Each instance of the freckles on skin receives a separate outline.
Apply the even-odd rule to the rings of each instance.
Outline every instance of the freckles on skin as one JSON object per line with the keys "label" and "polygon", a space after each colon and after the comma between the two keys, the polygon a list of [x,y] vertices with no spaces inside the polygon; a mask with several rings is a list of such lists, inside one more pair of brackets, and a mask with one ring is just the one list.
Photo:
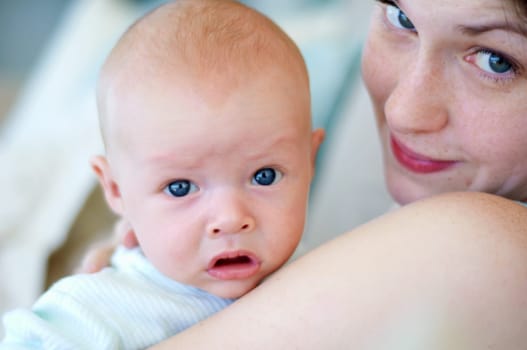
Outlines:
{"label": "freckles on skin", "polygon": [[[527,40],[500,29],[481,33],[477,31],[495,23],[503,24],[504,16],[512,16],[511,3],[493,0],[443,1],[434,5],[437,10],[433,14],[425,11],[431,0],[416,2],[397,2],[418,30],[418,35],[390,26],[382,10],[386,5],[377,6],[364,50],[362,64],[363,79],[371,97],[383,145],[386,177],[391,187],[405,201],[435,193],[454,190],[464,190],[492,192],[515,198],[525,193],[527,184],[525,160],[527,156],[527,129],[525,92],[527,88],[525,71],[521,70],[504,78],[485,71],[480,65],[489,62],[476,61],[476,49],[483,48],[510,56],[521,67],[527,66],[525,59]],[[423,176],[407,172],[394,160],[388,143],[390,131],[412,150],[435,158],[457,161],[456,166],[446,172]],[[433,129],[430,117],[435,112],[446,121],[442,128]],[[419,131],[416,127],[428,127]]]}

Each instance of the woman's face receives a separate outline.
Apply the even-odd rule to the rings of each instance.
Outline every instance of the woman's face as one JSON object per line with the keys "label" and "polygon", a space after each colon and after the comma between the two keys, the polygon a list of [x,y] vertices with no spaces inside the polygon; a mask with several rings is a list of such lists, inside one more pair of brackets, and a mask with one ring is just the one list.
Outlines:
{"label": "woman's face", "polygon": [[396,201],[403,204],[438,193],[450,191],[484,191],[519,200],[527,198],[527,36],[527,23],[519,19],[511,1],[495,0],[400,0],[379,2],[374,12],[371,28],[363,57],[363,77],[373,103],[383,148],[386,181],[390,192]]}

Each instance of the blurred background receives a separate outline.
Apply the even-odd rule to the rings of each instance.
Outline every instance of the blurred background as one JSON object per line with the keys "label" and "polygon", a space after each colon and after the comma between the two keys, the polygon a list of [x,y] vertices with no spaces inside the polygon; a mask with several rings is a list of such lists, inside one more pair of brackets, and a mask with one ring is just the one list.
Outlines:
{"label": "blurred background", "polygon": [[7,110],[12,103],[23,83],[30,73],[33,66],[37,61],[38,57],[50,35],[55,29],[69,0],[48,0],[44,1],[28,0],[21,0],[14,2],[4,1],[0,2],[0,32],[4,33],[0,37],[0,118],[5,118]]}
{"label": "blurred background", "polygon": [[[88,162],[91,155],[102,152],[95,109],[94,86],[98,70],[107,53],[124,30],[143,13],[166,1],[148,0],[20,0],[0,2],[0,220],[0,313],[17,306],[29,306],[50,283],[74,270],[88,246],[110,235],[115,217],[108,211]],[[360,55],[374,1],[355,0],[246,0],[245,3],[262,11],[284,28],[298,44],[305,56],[311,79],[313,99],[313,118],[316,127],[325,127],[327,134],[318,162],[316,178],[313,187],[306,231],[299,254],[386,211],[391,202],[383,184],[380,152],[369,102],[360,79]]]}

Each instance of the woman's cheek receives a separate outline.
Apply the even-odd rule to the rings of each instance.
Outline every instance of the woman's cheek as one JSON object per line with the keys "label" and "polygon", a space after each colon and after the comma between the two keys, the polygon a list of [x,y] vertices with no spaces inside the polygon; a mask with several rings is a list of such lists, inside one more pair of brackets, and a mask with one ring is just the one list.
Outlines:
{"label": "woman's cheek", "polygon": [[382,104],[387,97],[393,74],[392,75],[393,68],[388,55],[382,52],[381,48],[374,38],[370,38],[364,48],[362,60],[362,76],[366,87],[372,99],[375,108],[382,107],[377,104]]}

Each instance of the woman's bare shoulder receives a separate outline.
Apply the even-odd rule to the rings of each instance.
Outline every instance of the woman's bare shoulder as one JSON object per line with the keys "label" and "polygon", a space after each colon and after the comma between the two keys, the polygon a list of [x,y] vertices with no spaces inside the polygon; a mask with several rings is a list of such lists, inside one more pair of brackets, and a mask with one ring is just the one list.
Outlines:
{"label": "woman's bare shoulder", "polygon": [[516,203],[496,196],[478,193],[449,193],[418,201],[388,213],[337,237],[281,269],[260,286],[223,311],[160,345],[158,349],[179,348],[208,349],[218,343],[234,349],[250,348],[257,349],[295,348],[308,349],[344,349],[352,344],[361,349],[399,349],[413,343],[416,348],[519,349],[526,343],[527,315],[524,310],[527,291],[527,209]]}
{"label": "woman's bare shoulder", "polygon": [[[408,216],[419,217],[414,220],[426,222],[428,220],[428,227],[437,222],[445,227],[455,229],[458,224],[460,229],[467,228],[467,233],[486,234],[500,238],[508,237],[527,247],[527,208],[519,203],[500,196],[485,193],[473,192],[453,192],[439,195],[415,202],[401,209],[401,217],[407,218]],[[466,231],[458,231],[462,235]]]}

